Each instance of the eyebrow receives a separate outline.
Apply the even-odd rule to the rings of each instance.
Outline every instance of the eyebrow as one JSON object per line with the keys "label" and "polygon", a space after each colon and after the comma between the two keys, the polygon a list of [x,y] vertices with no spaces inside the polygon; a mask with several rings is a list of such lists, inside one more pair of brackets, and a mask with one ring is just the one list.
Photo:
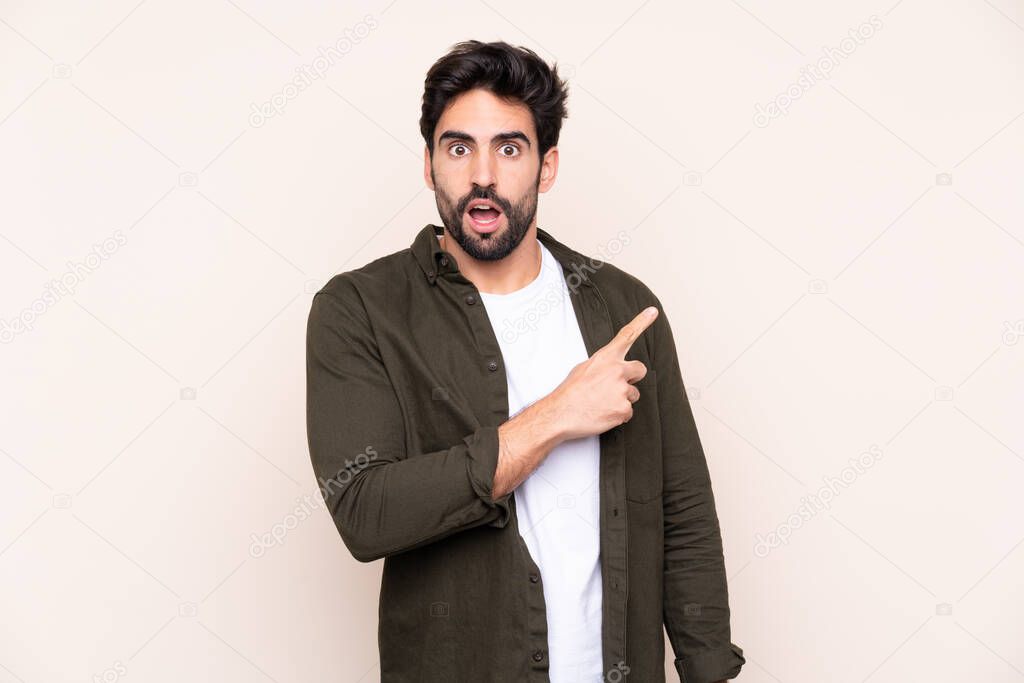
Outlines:
{"label": "eyebrow", "polygon": [[[527,147],[532,147],[530,140],[523,132],[517,130],[497,133],[491,139],[492,144],[499,141],[520,140],[525,143]],[[467,142],[476,142],[475,138],[465,132],[457,130],[447,130],[439,136],[438,145],[447,139],[456,140]]]}

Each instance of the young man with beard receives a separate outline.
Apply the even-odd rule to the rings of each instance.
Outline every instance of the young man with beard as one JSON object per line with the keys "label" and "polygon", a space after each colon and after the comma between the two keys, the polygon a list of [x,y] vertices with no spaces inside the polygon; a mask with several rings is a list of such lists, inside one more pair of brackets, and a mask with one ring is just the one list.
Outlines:
{"label": "young man with beard", "polygon": [[384,558],[378,633],[382,682],[664,681],[664,626],[673,649],[678,676],[687,683],[710,683],[736,677],[745,659],[730,639],[730,614],[720,531],[708,469],[682,380],[672,333],[658,298],[639,279],[610,264],[590,260],[537,226],[537,193],[550,191],[557,175],[560,122],[566,115],[567,84],[532,51],[506,44],[469,41],[454,46],[427,73],[420,123],[424,141],[424,180],[434,192],[443,227],[427,224],[409,247],[333,277],[313,298],[307,329],[307,426],[311,458],[335,525],[351,554],[363,563]]}

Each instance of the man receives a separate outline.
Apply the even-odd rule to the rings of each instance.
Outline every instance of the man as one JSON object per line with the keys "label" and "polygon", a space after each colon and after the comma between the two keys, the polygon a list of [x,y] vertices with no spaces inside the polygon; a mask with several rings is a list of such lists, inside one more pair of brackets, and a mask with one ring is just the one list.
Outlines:
{"label": "man", "polygon": [[420,125],[425,142],[423,179],[434,192],[444,229],[427,224],[409,247],[333,277],[313,298],[307,329],[308,436],[311,459],[337,529],[354,558],[364,562],[384,558],[378,637],[382,682],[664,682],[664,624],[681,682],[710,683],[735,677],[746,659],[730,639],[728,594],[718,519],[705,459],[680,373],[673,336],[658,299],[641,281],[610,264],[588,260],[536,225],[537,196],[553,187],[558,167],[557,144],[567,96],[566,83],[532,51],[503,43],[460,42],[432,66],[426,78]]}

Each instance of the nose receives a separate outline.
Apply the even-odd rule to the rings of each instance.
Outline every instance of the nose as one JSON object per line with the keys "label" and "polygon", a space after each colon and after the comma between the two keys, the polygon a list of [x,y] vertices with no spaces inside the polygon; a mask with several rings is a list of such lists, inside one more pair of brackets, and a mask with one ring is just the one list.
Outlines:
{"label": "nose", "polygon": [[485,152],[476,155],[473,161],[471,173],[471,179],[473,183],[482,187],[488,187],[494,183],[494,161],[489,153]]}

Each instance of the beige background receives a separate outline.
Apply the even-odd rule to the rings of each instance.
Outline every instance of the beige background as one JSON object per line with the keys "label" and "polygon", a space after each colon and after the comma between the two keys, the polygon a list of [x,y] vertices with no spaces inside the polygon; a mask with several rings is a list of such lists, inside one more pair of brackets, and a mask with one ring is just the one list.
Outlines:
{"label": "beige background", "polygon": [[[1024,505],[1024,284],[1024,177],[1024,4],[1014,0],[811,2],[450,3],[429,7],[409,0],[351,3],[132,0],[105,4],[0,2],[0,273],[0,372],[4,387],[0,417],[0,681],[377,681],[376,606],[381,565],[353,561],[316,500],[304,426],[304,330],[311,296],[330,276],[407,246],[420,226],[440,219],[421,175],[418,117],[424,71],[451,44],[464,38],[501,39],[531,47],[571,77],[570,116],[562,130],[560,179],[540,203],[539,224],[580,251],[596,255],[628,236],[609,261],[644,278],[665,303],[708,458],[723,529],[736,643],[746,650],[743,682],[1024,681]],[[346,35],[333,64],[304,91],[284,91],[291,77]],[[755,111],[789,92],[787,114],[755,120]],[[801,505],[831,486],[831,504],[800,518]],[[803,72],[831,58],[831,77],[799,85]],[[61,278],[74,289],[51,297],[48,283]],[[269,101],[279,108],[261,120],[251,109]],[[253,543],[274,530],[286,530],[278,543]],[[758,545],[772,532],[787,534],[785,543]],[[863,454],[870,466],[857,471],[843,469]]]}

